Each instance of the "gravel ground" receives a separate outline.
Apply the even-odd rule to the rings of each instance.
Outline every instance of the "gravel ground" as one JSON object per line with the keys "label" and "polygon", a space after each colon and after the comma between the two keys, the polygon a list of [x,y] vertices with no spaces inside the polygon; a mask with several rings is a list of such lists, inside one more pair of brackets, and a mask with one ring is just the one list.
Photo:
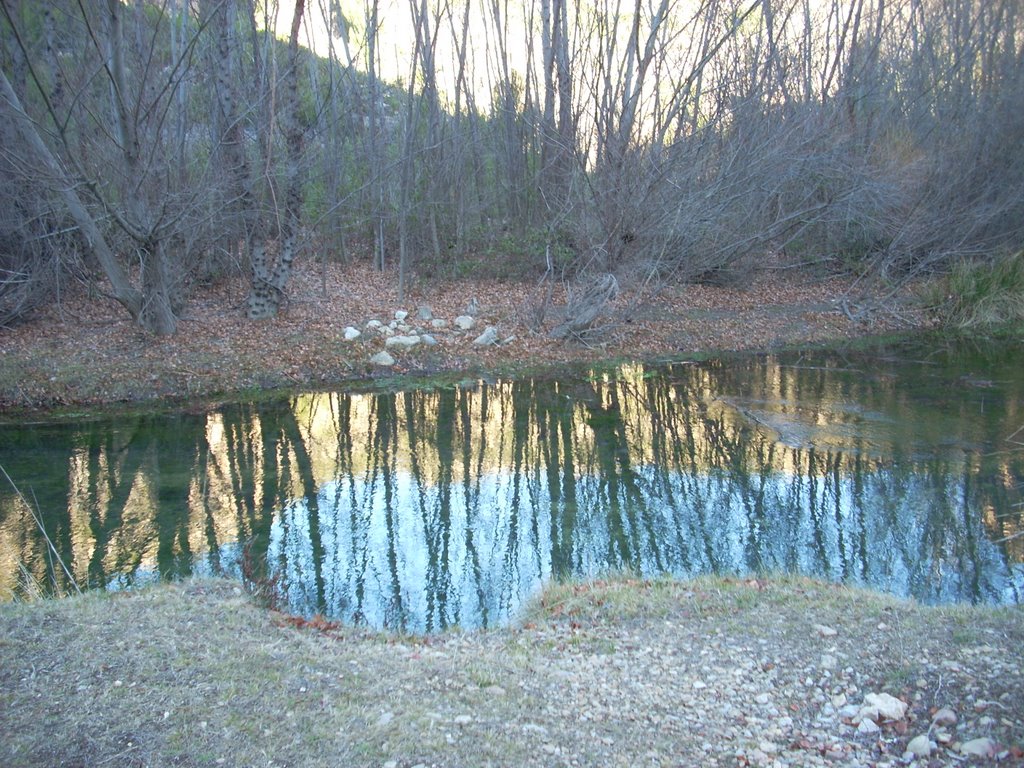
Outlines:
{"label": "gravel ground", "polygon": [[796,579],[740,582],[728,579],[652,582],[624,579],[549,588],[513,628],[429,637],[384,636],[264,611],[226,582],[188,582],[113,598],[104,595],[0,607],[0,764],[8,766],[62,765],[455,766],[919,766],[1024,764],[1024,611],[1018,609],[928,608],[871,593]]}

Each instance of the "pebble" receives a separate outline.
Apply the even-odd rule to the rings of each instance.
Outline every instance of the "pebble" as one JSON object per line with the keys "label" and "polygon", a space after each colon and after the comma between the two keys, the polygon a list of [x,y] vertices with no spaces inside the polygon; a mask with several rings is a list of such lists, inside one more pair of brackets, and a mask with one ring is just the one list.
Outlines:
{"label": "pebble", "polygon": [[931,754],[932,750],[935,746],[930,740],[927,734],[922,734],[909,741],[905,754],[909,753],[913,757],[927,757]]}
{"label": "pebble", "polygon": [[957,714],[950,707],[943,707],[936,711],[932,718],[932,723],[942,726],[945,725],[955,725],[958,720]]}
{"label": "pebble", "polygon": [[961,754],[988,758],[996,755],[998,751],[998,747],[994,741],[986,737],[982,737],[968,741],[960,745],[959,750]]}
{"label": "pebble", "polygon": [[879,726],[872,720],[866,717],[865,719],[861,720],[857,727],[857,734],[866,735],[878,733],[880,730]]}

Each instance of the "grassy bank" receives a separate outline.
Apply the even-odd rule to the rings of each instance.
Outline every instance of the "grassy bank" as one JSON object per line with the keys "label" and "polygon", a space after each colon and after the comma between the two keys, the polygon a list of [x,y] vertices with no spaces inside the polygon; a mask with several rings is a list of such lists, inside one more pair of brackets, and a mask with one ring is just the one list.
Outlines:
{"label": "grassy bank", "polygon": [[[655,765],[756,763],[770,742],[769,758],[810,765],[831,750],[830,765],[901,752],[910,738],[927,729],[932,711],[944,705],[961,713],[943,750],[975,736],[990,736],[1008,761],[1016,758],[1024,738],[1024,610],[962,607],[933,609],[879,595],[800,579],[644,581],[625,579],[553,586],[537,599],[516,628],[424,638],[387,636],[265,612],[231,582],[197,580],[135,591],[0,606],[0,764],[7,766],[106,765],[173,766]],[[858,701],[869,691],[884,691],[911,703],[907,717],[868,739],[859,738],[837,712],[822,725],[822,712],[841,701]]]}

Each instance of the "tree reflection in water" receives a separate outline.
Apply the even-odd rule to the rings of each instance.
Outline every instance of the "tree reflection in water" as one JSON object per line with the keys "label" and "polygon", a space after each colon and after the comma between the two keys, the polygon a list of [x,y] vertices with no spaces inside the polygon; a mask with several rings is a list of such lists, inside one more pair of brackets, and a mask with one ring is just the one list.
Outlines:
{"label": "tree reflection in water", "polygon": [[[1021,602],[1024,597],[1024,542],[1004,539],[1022,530],[1021,453],[1004,442],[1020,419],[1021,374],[1009,362],[998,384],[978,389],[952,365],[942,367],[820,354],[813,358],[765,357],[659,367],[631,366],[610,374],[563,380],[534,379],[388,394],[308,394],[277,402],[223,406],[207,413],[124,417],[78,424],[0,427],[0,463],[37,501],[56,549],[82,585],[116,589],[141,580],[217,573],[242,574],[242,557],[276,581],[281,604],[294,612],[416,632],[504,623],[544,582],[616,570],[685,576],[706,573],[799,572],[938,602]],[[23,587],[26,572],[40,585],[67,589],[35,523],[10,492],[0,496],[0,590],[9,597]]]}

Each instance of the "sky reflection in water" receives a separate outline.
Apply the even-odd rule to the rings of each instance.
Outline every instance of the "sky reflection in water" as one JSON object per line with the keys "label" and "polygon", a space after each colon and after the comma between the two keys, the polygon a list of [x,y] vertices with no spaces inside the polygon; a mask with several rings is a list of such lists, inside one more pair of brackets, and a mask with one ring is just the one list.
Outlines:
{"label": "sky reflection in water", "polygon": [[[533,379],[389,394],[312,393],[273,403],[227,405],[206,413],[125,417],[77,424],[0,427],[0,464],[40,501],[48,533],[78,582],[115,589],[142,580],[204,572],[271,578],[283,606],[294,612],[416,632],[504,623],[548,580],[626,570],[647,574],[802,572],[933,602],[1023,602],[1024,540],[1010,537],[1022,529],[1024,447],[1006,440],[1021,424],[1022,372],[1006,351],[982,357],[957,351],[914,362],[874,355],[783,355],[665,366],[636,366],[569,380]],[[41,585],[62,584],[37,527],[11,493],[0,494],[0,594],[12,595],[29,574]]]}

